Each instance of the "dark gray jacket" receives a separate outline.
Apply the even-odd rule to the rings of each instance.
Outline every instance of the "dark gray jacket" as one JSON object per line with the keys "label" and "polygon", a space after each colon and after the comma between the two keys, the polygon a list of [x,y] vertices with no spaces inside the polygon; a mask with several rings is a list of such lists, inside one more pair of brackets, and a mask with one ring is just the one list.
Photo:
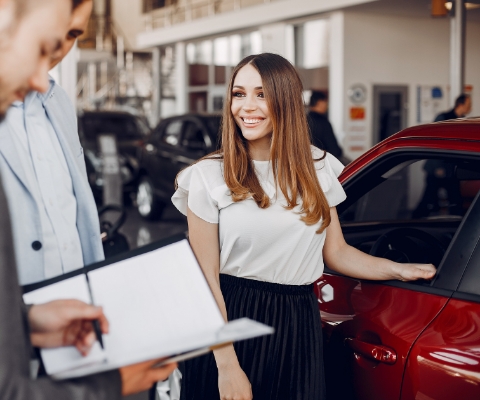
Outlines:
{"label": "dark gray jacket", "polygon": [[32,352],[26,315],[26,307],[24,306],[17,277],[9,214],[2,183],[0,179],[0,400],[96,400],[119,399],[121,395],[121,384],[119,372],[114,371],[80,379],[67,381],[53,381],[46,377],[35,380],[30,378],[30,356]]}

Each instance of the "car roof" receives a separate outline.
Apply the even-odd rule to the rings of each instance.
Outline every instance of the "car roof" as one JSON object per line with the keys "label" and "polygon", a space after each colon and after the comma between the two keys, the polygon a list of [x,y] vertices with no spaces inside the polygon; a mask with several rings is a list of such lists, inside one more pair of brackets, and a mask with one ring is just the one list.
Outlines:
{"label": "car roof", "polygon": [[114,116],[119,116],[136,117],[140,117],[136,115],[127,111],[123,111],[105,110],[99,110],[97,111],[83,111],[79,113],[79,117],[86,116],[98,115],[99,116],[103,115]]}
{"label": "car roof", "polygon": [[480,117],[476,117],[472,118],[463,118],[438,122],[420,125],[407,128],[386,139],[386,141],[396,140],[402,138],[431,138],[442,139],[473,140],[480,141]]}
{"label": "car roof", "polygon": [[[339,179],[343,183],[352,176],[365,165],[385,153],[395,149],[407,148],[428,148],[433,147],[443,149],[447,149],[455,147],[462,147],[473,151],[480,152],[479,148],[480,140],[480,117],[450,120],[420,125],[407,128],[387,138],[374,146],[345,167]],[[455,146],[452,145],[452,140],[456,142]]]}

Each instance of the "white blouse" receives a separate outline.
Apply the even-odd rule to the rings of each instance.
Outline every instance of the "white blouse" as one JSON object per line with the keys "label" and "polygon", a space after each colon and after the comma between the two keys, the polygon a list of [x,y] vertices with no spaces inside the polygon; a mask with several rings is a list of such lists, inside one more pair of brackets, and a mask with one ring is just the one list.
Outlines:
{"label": "white blouse", "polygon": [[[255,169],[261,185],[271,202],[269,208],[261,209],[252,198],[234,203],[223,177],[223,161],[211,159],[199,162],[182,171],[178,178],[178,188],[172,198],[173,204],[186,216],[187,207],[200,218],[210,223],[219,224],[220,256],[220,272],[238,277],[289,285],[306,285],[314,282],[322,275],[324,266],[322,252],[326,235],[326,229],[320,234],[316,233],[322,222],[308,226],[300,218],[300,205],[291,210],[285,210],[286,201],[280,189],[276,190],[276,186],[270,161],[254,161]],[[319,181],[331,208],[335,206],[346,199],[346,194],[337,178],[343,169],[343,164],[328,152],[326,158],[314,163]],[[323,151],[312,145],[312,157],[316,159],[323,157]]]}

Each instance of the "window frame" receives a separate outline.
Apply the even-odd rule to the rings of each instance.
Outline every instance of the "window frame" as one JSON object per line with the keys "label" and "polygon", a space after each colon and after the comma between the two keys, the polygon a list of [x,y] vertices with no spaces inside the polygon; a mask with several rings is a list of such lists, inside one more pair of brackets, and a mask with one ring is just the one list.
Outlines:
{"label": "window frame", "polygon": [[[478,233],[477,240],[467,240],[480,217],[480,194],[477,194],[458,227],[437,269],[437,274],[429,286],[416,284],[412,282],[403,282],[395,280],[377,282],[381,284],[444,296],[451,296],[457,289],[464,274],[468,263],[477,245],[480,234],[480,226],[478,226]],[[405,148],[388,151],[366,165],[342,184],[348,198],[337,207],[339,216],[350,206],[368,192],[378,185],[364,185],[371,180],[371,176],[380,169],[379,177],[385,174],[389,169],[394,167],[396,159],[401,158],[402,161],[396,163],[397,165],[410,159],[426,159],[441,156],[453,159],[461,158],[466,160],[470,159],[480,161],[480,154],[476,152],[436,149],[425,149]],[[325,266],[325,273],[339,276],[343,275]],[[355,194],[354,198],[348,193],[353,190]],[[469,297],[473,296],[480,297],[472,294],[465,294]],[[480,271],[480,263],[475,267]],[[392,163],[392,167],[384,167]]]}

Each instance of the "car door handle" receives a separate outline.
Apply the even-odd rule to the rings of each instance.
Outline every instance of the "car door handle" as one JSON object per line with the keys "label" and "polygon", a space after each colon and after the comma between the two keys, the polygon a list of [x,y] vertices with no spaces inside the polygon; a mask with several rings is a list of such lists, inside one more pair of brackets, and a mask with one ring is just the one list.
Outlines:
{"label": "car door handle", "polygon": [[355,338],[346,338],[344,342],[347,346],[351,348],[354,352],[366,357],[372,360],[380,362],[391,365],[395,363],[397,359],[397,355],[395,350],[386,346],[377,344],[373,344],[365,342]]}

